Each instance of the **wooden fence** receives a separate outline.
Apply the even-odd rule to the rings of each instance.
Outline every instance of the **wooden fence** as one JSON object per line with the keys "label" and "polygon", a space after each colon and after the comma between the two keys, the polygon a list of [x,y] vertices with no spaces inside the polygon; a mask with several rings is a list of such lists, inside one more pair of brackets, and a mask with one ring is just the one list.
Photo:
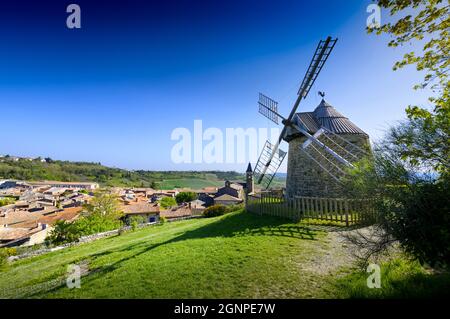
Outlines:
{"label": "wooden fence", "polygon": [[285,199],[281,193],[265,192],[248,196],[246,207],[250,212],[262,215],[269,215],[283,217],[295,220],[306,219],[320,220],[341,223],[347,226],[358,224],[370,224],[374,222],[375,218],[375,209],[371,200],[361,199],[331,198],[307,197],[296,196],[293,198]]}

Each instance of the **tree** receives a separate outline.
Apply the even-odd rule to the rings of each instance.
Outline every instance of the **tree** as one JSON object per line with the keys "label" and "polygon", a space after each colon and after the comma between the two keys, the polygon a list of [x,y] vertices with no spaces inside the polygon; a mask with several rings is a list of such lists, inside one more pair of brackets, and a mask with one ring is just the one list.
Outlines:
{"label": "tree", "polygon": [[407,115],[410,120],[417,120],[414,128],[426,133],[433,138],[423,143],[416,143],[414,139],[405,139],[409,134],[399,136],[399,140],[404,144],[405,152],[401,155],[405,160],[420,161],[428,161],[432,163],[435,170],[443,174],[448,174],[448,169],[450,125],[450,83],[448,77],[450,66],[449,60],[450,40],[449,32],[450,28],[450,18],[448,1],[438,0],[378,0],[378,6],[389,10],[392,17],[403,15],[394,22],[384,24],[379,28],[373,27],[368,29],[369,33],[381,34],[385,33],[390,35],[392,39],[389,43],[389,47],[396,47],[415,42],[422,46],[422,52],[418,54],[412,51],[404,55],[403,59],[394,64],[394,71],[409,65],[414,65],[418,71],[425,71],[423,82],[413,88],[418,89],[430,87],[434,95],[429,98],[434,107],[431,111],[419,106],[408,106],[406,110]]}
{"label": "tree", "polygon": [[152,189],[157,190],[158,188],[158,184],[154,181],[152,181],[150,185],[150,189],[151,187]]}
{"label": "tree", "polygon": [[78,241],[81,235],[76,226],[75,223],[65,222],[67,221],[60,220],[55,223],[54,227],[49,236],[45,240],[47,244],[51,244],[58,245]]}
{"label": "tree", "polygon": [[196,199],[197,198],[197,194],[193,192],[181,192],[177,194],[175,198],[178,204],[190,202]]}
{"label": "tree", "polygon": [[94,193],[94,197],[92,199],[89,203],[84,205],[84,211],[87,216],[95,215],[96,216],[100,216],[106,219],[118,220],[123,216],[123,212],[120,209],[118,200],[117,195],[111,193],[106,190],[101,190]]}
{"label": "tree", "polygon": [[172,197],[163,197],[158,201],[162,208],[167,209],[177,205],[177,204],[176,200]]}
{"label": "tree", "polygon": [[377,0],[380,6],[390,11],[391,16],[403,15],[393,23],[387,23],[379,28],[369,28],[369,33],[386,34],[393,36],[388,46],[395,47],[413,42],[424,45],[421,53],[410,52],[394,65],[394,71],[409,65],[415,65],[417,71],[425,71],[425,78],[414,89],[430,87],[433,93],[429,100],[435,106],[430,110],[417,106],[408,106],[406,112],[408,119],[404,122],[389,130],[384,140],[375,147],[372,159],[360,162],[344,182],[350,197],[372,198],[377,212],[377,221],[372,234],[357,233],[347,238],[362,248],[362,259],[366,264],[368,259],[385,251],[394,242],[398,242],[405,252],[422,262],[450,268],[450,205],[448,197],[450,190],[450,176],[449,172],[450,160],[450,91],[448,78],[450,41],[449,36],[450,21],[449,10],[450,5],[441,0]]}
{"label": "tree", "polygon": [[[402,160],[400,155],[403,151],[402,147],[391,142],[396,138],[395,132],[398,128],[389,131],[386,139],[374,147],[372,159],[359,162],[344,181],[349,196],[353,198],[366,198],[372,200],[377,213],[377,219],[372,231],[369,235],[366,230],[354,232],[346,238],[359,247],[360,259],[365,266],[370,259],[383,253],[391,247],[393,243],[398,242],[404,251],[421,262],[444,267],[450,266],[450,202],[448,198],[450,191],[450,184],[448,179],[438,178],[435,173],[419,163]],[[401,125],[400,130],[410,131],[409,126],[413,124],[408,121]]]}

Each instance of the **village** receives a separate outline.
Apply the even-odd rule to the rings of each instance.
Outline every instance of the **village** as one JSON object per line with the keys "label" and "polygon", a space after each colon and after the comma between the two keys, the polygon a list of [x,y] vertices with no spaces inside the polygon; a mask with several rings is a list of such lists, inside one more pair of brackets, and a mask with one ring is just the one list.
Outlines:
{"label": "village", "polygon": [[[100,190],[100,184],[93,182],[28,181],[5,180],[0,181],[0,202],[4,201],[5,205],[0,207],[0,247],[7,247],[30,246],[43,244],[52,231],[55,224],[59,221],[73,222],[82,216],[84,206],[90,202],[96,192]],[[245,196],[245,190],[253,190],[253,180],[251,166],[249,163],[246,183],[226,180],[223,187],[206,187],[198,190],[187,188],[168,190],[157,190],[150,188],[133,188],[115,187],[107,190],[117,197],[123,215],[122,219],[125,223],[130,217],[139,216],[144,224],[157,224],[161,218],[170,221],[201,217],[206,208],[216,205],[230,206],[243,204]],[[194,200],[178,203],[174,200],[172,206],[161,205],[161,200],[168,198],[174,199],[181,193],[191,193]]]}

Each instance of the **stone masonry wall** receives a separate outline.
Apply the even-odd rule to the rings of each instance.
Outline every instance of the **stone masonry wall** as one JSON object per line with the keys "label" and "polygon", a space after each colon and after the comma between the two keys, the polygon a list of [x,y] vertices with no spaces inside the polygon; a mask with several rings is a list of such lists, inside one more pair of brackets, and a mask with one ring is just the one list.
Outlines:
{"label": "stone masonry wall", "polygon": [[[302,136],[293,140],[289,143],[287,178],[286,185],[286,194],[288,198],[294,196],[322,197],[337,198],[342,196],[342,188],[329,174],[322,170],[319,166],[300,150],[301,145],[305,142],[306,137]],[[340,135],[352,143],[362,148],[367,149],[369,146],[369,142],[367,137],[363,135],[347,134],[349,135]]]}

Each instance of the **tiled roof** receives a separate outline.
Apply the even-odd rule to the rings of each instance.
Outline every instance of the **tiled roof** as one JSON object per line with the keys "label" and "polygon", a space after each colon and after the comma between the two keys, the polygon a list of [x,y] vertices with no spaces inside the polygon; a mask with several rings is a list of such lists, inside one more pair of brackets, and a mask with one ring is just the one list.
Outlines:
{"label": "tiled roof", "polygon": [[181,206],[183,207],[178,207],[170,209],[163,211],[159,212],[161,217],[172,218],[187,217],[192,215],[192,210],[187,206]]}
{"label": "tiled roof", "polygon": [[39,214],[30,213],[27,211],[13,211],[15,212],[11,212],[7,213],[6,217],[0,217],[0,225],[11,225],[23,222],[37,221],[37,219],[43,215]]}
{"label": "tiled roof", "polygon": [[125,214],[134,214],[153,213],[158,213],[160,210],[159,206],[156,204],[144,202],[133,203],[135,204],[126,205],[122,206],[122,209]]}
{"label": "tiled roof", "polygon": [[236,197],[232,196],[228,194],[225,194],[215,198],[214,200],[217,201],[240,201],[238,202],[242,201],[242,200]]}
{"label": "tiled roof", "polygon": [[31,232],[30,228],[12,228],[7,227],[3,228],[0,228],[0,240],[6,240],[4,241],[10,240],[14,240],[25,236],[31,233]]}
{"label": "tiled roof", "polygon": [[73,208],[68,208],[63,210],[63,211],[48,215],[38,219],[38,222],[44,224],[52,225],[58,221],[63,220],[67,221],[71,221],[77,218],[80,214],[82,210],[82,207],[71,207]]}

